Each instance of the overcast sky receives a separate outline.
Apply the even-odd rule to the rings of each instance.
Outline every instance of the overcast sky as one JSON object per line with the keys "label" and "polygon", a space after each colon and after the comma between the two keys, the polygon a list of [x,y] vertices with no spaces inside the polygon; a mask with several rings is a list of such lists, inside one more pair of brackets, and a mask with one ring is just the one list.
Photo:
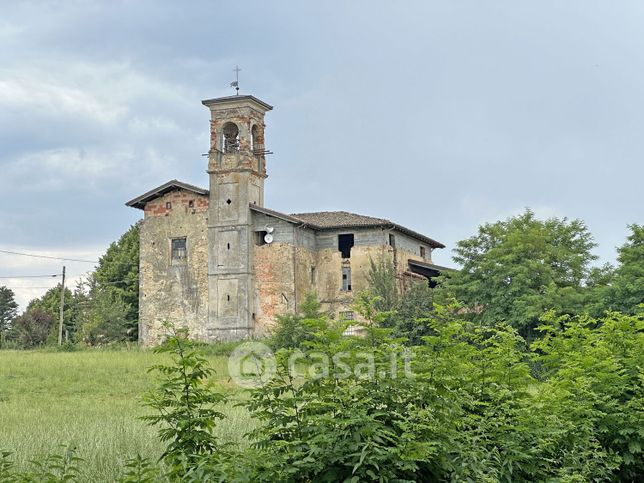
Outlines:
{"label": "overcast sky", "polygon": [[[540,217],[559,216],[584,219],[597,240],[600,262],[614,262],[616,246],[623,244],[629,223],[644,223],[642,184],[644,175],[644,2],[515,0],[251,2],[71,1],[0,1],[0,249],[94,260],[142,214],[123,203],[172,178],[207,187],[206,160],[209,114],[200,100],[232,94],[233,67],[239,63],[241,93],[254,95],[276,107],[267,116],[267,147],[276,153],[267,159],[266,206],[284,212],[343,210],[389,218],[445,243],[447,248],[434,254],[434,263],[449,265],[454,242],[474,234],[479,224],[516,214],[530,206]],[[59,273],[61,262],[0,254],[0,276]],[[16,291],[22,305],[56,284],[56,279],[0,279]],[[73,280],[93,267],[89,264],[66,263]]]}

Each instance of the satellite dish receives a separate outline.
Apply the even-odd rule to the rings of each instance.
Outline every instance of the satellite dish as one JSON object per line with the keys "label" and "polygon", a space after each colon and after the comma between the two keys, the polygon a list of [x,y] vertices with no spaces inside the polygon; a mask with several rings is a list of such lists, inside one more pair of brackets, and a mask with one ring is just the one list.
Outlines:
{"label": "satellite dish", "polygon": [[274,239],[273,237],[274,236],[269,233],[264,236],[264,241],[268,244],[272,243]]}
{"label": "satellite dish", "polygon": [[265,231],[270,234],[271,233],[273,233],[274,229],[273,227],[267,225],[266,227],[265,225]]}

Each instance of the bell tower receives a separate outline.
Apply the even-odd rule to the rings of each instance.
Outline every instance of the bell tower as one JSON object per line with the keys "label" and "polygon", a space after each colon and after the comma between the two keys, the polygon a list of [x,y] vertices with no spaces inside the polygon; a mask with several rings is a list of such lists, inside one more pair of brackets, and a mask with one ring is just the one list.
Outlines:
{"label": "bell tower", "polygon": [[209,299],[208,336],[213,339],[232,340],[240,339],[250,334],[254,325],[251,254],[253,240],[250,204],[264,206],[264,181],[266,177],[264,133],[264,115],[273,107],[250,95],[237,95],[201,101],[211,111],[208,170],[210,185],[208,227],[208,266]]}

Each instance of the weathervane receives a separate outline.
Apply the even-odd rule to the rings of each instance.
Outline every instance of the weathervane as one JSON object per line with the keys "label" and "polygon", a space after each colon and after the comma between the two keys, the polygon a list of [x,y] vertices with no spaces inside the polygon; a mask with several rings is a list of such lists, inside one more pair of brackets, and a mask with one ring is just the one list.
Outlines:
{"label": "weathervane", "polygon": [[235,72],[236,76],[236,80],[230,83],[230,86],[235,88],[236,90],[236,94],[239,95],[239,73],[241,70],[238,66],[237,64],[233,70]]}

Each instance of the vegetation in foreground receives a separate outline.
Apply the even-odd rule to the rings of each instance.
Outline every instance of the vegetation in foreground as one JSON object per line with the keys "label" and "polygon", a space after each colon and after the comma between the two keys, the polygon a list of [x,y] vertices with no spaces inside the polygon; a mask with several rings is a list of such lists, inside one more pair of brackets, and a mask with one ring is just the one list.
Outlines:
{"label": "vegetation in foreground", "polygon": [[[229,416],[222,409],[231,396],[213,383],[210,364],[180,330],[155,352],[171,356],[152,368],[159,378],[147,395],[148,423],[158,428],[160,461],[133,448],[119,475],[119,481],[555,481],[634,481],[644,473],[642,450],[644,443],[644,317],[612,313],[601,319],[546,316],[539,330],[545,335],[529,347],[512,326],[482,327],[457,319],[437,307],[442,316],[427,321],[432,334],[423,337],[423,345],[407,346],[389,336],[391,330],[377,327],[386,314],[374,310],[375,298],[364,295],[358,303],[368,321],[365,337],[343,337],[347,325],[319,314],[302,322],[307,331],[300,347],[276,351],[276,376],[237,400],[255,423],[243,427],[249,441],[227,440],[218,429],[229,423]],[[86,462],[73,458],[68,451],[41,461],[28,472],[13,469],[11,454],[5,454],[0,466],[4,480],[41,481],[45,470],[54,475],[47,481],[84,481],[80,475]],[[392,366],[392,359],[411,353],[413,377],[408,377],[403,362]],[[295,353],[299,360],[295,374],[289,361]],[[365,360],[373,365],[374,371],[364,373]],[[326,361],[329,372],[320,371],[320,361]]]}
{"label": "vegetation in foreground", "polygon": [[[156,437],[155,431],[138,418],[151,412],[141,405],[142,396],[154,386],[154,377],[147,372],[148,367],[169,359],[151,352],[132,350],[88,350],[69,352],[0,350],[0,451],[11,451],[16,470],[22,472],[32,469],[31,460],[42,461],[45,455],[63,451],[61,447],[76,447],[76,455],[84,460],[78,463],[79,473],[78,481],[115,481],[122,472],[125,461],[136,453],[155,462],[163,452],[164,446]],[[224,441],[236,441],[242,439],[251,422],[246,410],[233,405],[239,391],[228,382],[226,356],[210,356],[206,357],[215,372],[211,379],[231,396],[231,402],[222,406],[221,411],[230,416],[216,428],[216,434]]]}

